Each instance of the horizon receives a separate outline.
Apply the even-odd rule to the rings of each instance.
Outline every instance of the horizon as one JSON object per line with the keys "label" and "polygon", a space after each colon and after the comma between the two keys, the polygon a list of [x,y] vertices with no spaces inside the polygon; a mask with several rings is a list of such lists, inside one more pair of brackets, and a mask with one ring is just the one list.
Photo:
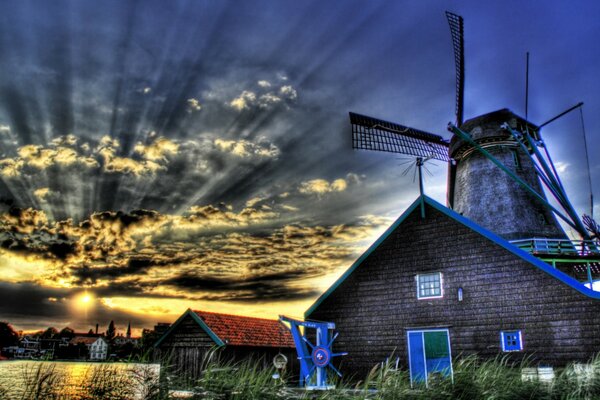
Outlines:
{"label": "horizon", "polygon": [[[591,1],[546,3],[508,1],[497,4],[428,2],[408,5],[390,1],[271,2],[262,0],[211,2],[91,2],[6,1],[0,4],[0,217],[0,318],[22,331],[105,326],[113,319],[118,328],[130,322],[137,332],[161,322],[173,323],[187,308],[275,319],[280,314],[300,316],[418,196],[419,190],[406,158],[384,153],[352,151],[348,112],[365,114],[451,138],[445,126],[454,119],[455,75],[451,36],[444,12],[448,10],[465,18],[465,120],[505,107],[525,116],[525,53],[530,52],[528,119],[540,124],[582,100],[592,186],[600,187],[600,113],[600,53],[597,49],[599,3]],[[574,111],[544,128],[542,134],[577,213],[600,215],[597,202],[591,207],[580,115]],[[445,205],[446,164],[429,163],[424,193]]]}

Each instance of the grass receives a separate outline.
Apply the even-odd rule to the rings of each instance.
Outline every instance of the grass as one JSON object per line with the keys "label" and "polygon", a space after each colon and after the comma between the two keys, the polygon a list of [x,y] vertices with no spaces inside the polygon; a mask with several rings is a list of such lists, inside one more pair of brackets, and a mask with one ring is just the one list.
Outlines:
{"label": "grass", "polygon": [[[248,360],[236,363],[221,360],[217,357],[209,357],[205,360],[202,376],[192,383],[193,399],[223,400],[276,400],[280,399],[343,400],[421,400],[429,399],[498,400],[589,400],[600,399],[600,356],[595,357],[588,365],[574,364],[557,371],[553,382],[544,382],[537,379],[522,379],[521,368],[529,367],[528,362],[514,364],[507,358],[484,360],[472,356],[455,359],[453,380],[430,375],[428,388],[423,385],[411,385],[408,371],[394,368],[391,363],[375,366],[363,381],[356,383],[337,381],[335,390],[306,392],[286,385],[293,377],[283,375],[279,380],[272,377],[275,371],[272,367],[264,367],[264,360]],[[53,364],[40,363],[23,371],[23,385],[16,392],[0,386],[0,399],[33,400],[41,399],[56,400],[68,399],[81,400],[109,399],[120,400],[138,398],[144,400],[164,400],[168,398],[168,385],[161,388],[158,384],[168,381],[159,379],[157,371],[149,365],[137,364],[136,368],[125,369],[109,364],[98,365],[88,369],[77,392],[68,391],[64,375],[57,371]]]}
{"label": "grass", "polygon": [[11,387],[0,386],[0,400],[102,400],[106,399],[117,400],[129,400],[133,399],[146,400],[162,400],[159,385],[158,370],[151,365],[137,364],[128,369],[115,364],[98,364],[86,366],[81,376],[73,377],[58,369],[55,363],[39,362],[34,364],[26,365],[16,377],[18,382],[11,381]]}

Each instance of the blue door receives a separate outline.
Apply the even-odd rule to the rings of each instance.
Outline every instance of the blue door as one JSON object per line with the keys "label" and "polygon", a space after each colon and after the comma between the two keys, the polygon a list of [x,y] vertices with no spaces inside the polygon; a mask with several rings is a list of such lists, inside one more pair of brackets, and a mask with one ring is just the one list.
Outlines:
{"label": "blue door", "polygon": [[408,340],[409,362],[411,382],[422,382],[427,384],[428,375],[435,373],[448,377],[452,377],[452,370],[449,334],[447,329],[434,329],[430,330],[408,331]]}

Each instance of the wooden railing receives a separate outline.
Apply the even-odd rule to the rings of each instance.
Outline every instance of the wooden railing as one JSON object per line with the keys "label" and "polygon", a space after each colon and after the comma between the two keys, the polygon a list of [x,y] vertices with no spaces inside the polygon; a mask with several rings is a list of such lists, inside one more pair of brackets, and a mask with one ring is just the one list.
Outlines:
{"label": "wooden railing", "polygon": [[600,256],[600,247],[597,241],[589,240],[573,240],[559,239],[537,238],[531,238],[527,239],[512,240],[510,243],[529,253],[537,255],[556,255],[579,256],[583,257],[596,255]]}

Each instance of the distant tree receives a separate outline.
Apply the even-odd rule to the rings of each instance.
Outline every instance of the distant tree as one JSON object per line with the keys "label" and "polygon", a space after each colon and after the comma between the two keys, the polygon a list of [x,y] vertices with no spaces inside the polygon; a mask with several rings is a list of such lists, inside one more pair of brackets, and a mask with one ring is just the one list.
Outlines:
{"label": "distant tree", "polygon": [[41,338],[44,339],[52,339],[58,336],[58,330],[53,327],[49,327],[41,334]]}
{"label": "distant tree", "polygon": [[130,359],[138,355],[138,349],[133,343],[129,342],[127,342],[120,346],[118,346],[114,347],[111,351],[115,353],[119,359]]}
{"label": "distant tree", "polygon": [[93,329],[91,329],[88,331],[88,335],[94,335],[95,334]]}
{"label": "distant tree", "polygon": [[144,352],[152,351],[155,343],[162,335],[151,329],[143,328],[142,333],[139,344],[141,353],[146,353]]}
{"label": "distant tree", "polygon": [[19,337],[17,333],[8,322],[0,321],[0,351],[4,347],[13,346],[18,344]]}
{"label": "distant tree", "polygon": [[75,336],[75,333],[73,329],[69,327],[65,327],[60,331],[58,335],[60,338],[71,339]]}
{"label": "distant tree", "polygon": [[115,337],[116,331],[115,325],[113,320],[111,320],[109,324],[108,328],[106,332],[106,337],[109,341],[113,339]]}

